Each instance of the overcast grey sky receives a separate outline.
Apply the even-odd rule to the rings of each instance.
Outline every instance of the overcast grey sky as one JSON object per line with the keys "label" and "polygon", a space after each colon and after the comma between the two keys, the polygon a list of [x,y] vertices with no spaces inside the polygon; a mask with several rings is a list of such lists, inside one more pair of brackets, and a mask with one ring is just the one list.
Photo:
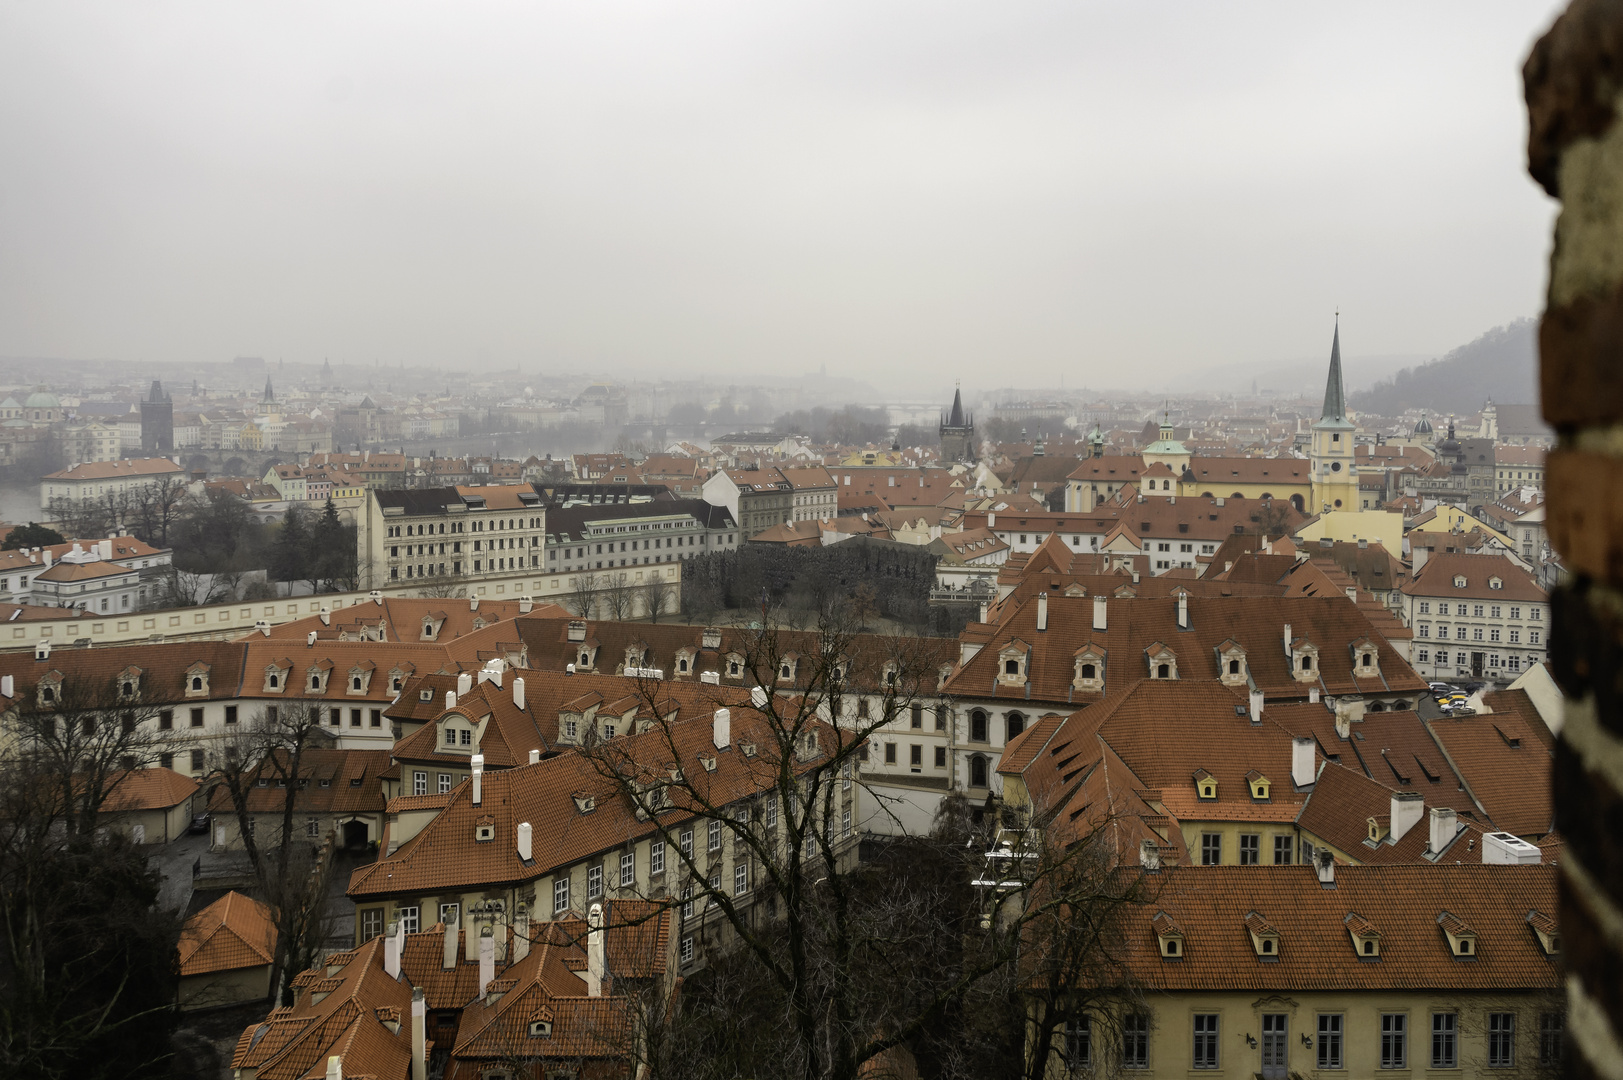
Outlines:
{"label": "overcast grey sky", "polygon": [[1441,353],[1492,326],[1539,310],[1552,205],[1524,175],[1519,65],[1558,7],[1550,2],[1385,4],[855,2],[774,3],[7,3],[0,17],[0,354],[198,361],[237,355],[674,375],[686,370],[918,376],[929,386],[1023,384],[1155,385],[1204,367],[1324,354],[1338,305],[1350,354]]}

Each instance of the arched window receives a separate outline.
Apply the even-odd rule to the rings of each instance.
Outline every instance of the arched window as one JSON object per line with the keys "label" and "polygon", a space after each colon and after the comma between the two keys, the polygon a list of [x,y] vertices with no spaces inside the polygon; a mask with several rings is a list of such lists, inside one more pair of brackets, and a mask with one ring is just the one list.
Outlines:
{"label": "arched window", "polygon": [[1231,659],[1228,663],[1228,670],[1229,674],[1234,675],[1240,674],[1240,662],[1236,659]]}
{"label": "arched window", "polygon": [[1304,655],[1301,659],[1301,669],[1304,671],[1312,670],[1312,655]]}
{"label": "arched window", "polygon": [[1023,731],[1025,720],[1021,713],[1009,713],[1006,718],[1006,742],[1013,739]]}
{"label": "arched window", "polygon": [[1019,675],[1019,660],[1012,658],[1005,660],[1004,667],[1006,675],[1015,676]]}
{"label": "arched window", "polygon": [[268,676],[268,686],[271,688],[277,688],[279,685],[279,676],[273,673]]}
{"label": "arched window", "polygon": [[988,787],[988,763],[986,757],[979,755],[973,755],[970,760],[970,783],[972,787]]}
{"label": "arched window", "polygon": [[1290,497],[1290,501],[1294,508],[1299,512],[1304,510],[1304,500],[1300,494],[1294,494]]}
{"label": "arched window", "polygon": [[977,709],[970,712],[970,741],[983,742],[988,741],[988,716],[983,710]]}
{"label": "arched window", "polygon": [[1170,675],[1170,668],[1168,664],[1160,664],[1157,668],[1157,679],[1168,679]]}
{"label": "arched window", "polygon": [[191,689],[195,691],[200,691],[204,689],[202,677],[198,676],[194,676],[191,681]]}
{"label": "arched window", "polygon": [[362,688],[362,682],[361,677],[357,675],[358,676],[352,676],[351,685],[351,689],[355,691],[360,691]]}

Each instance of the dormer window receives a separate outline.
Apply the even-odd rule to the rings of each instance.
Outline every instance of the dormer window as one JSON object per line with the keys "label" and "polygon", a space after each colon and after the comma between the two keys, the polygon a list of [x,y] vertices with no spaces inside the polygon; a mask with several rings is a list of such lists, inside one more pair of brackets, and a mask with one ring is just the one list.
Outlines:
{"label": "dormer window", "polygon": [[550,1037],[552,1030],[552,1021],[543,1019],[536,1019],[529,1022],[528,1032],[530,1037]]}
{"label": "dormer window", "polygon": [[743,670],[742,658],[735,654],[729,654],[726,660],[726,674],[728,678],[741,678]]}
{"label": "dormer window", "polygon": [[1475,930],[1458,917],[1444,910],[1437,918],[1437,922],[1444,932],[1452,955],[1457,959],[1475,959],[1477,954],[1477,935]]}
{"label": "dormer window", "polygon": [[999,653],[999,683],[1006,685],[1024,685],[1027,678],[1027,666],[1030,649],[1023,641],[1016,639],[1004,646]]}
{"label": "dormer window", "polygon": [[1105,651],[1090,643],[1078,650],[1074,656],[1073,685],[1077,691],[1100,692],[1103,688],[1103,675],[1106,656]]}
{"label": "dormer window", "polygon": [[207,695],[209,688],[209,665],[198,663],[187,669],[185,676],[185,692],[187,696],[194,696]]}
{"label": "dormer window", "polygon": [[1206,770],[1202,769],[1195,772],[1193,778],[1196,786],[1197,798],[1202,801],[1214,801],[1217,797],[1217,782],[1214,776]]}
{"label": "dormer window", "polygon": [[1503,580],[1496,576],[1489,578],[1488,585],[1491,590],[1501,590],[1503,587]]}
{"label": "dormer window", "polygon": [[595,797],[589,793],[585,792],[574,792],[572,797],[578,812],[584,814],[592,812],[595,808]]}
{"label": "dormer window", "polygon": [[272,670],[267,676],[266,681],[266,685],[268,689],[278,689],[280,684],[280,674]]}
{"label": "dormer window", "polygon": [[1157,936],[1161,955],[1165,959],[1181,959],[1185,954],[1185,938],[1180,925],[1164,911],[1159,911],[1151,921],[1152,926]]}
{"label": "dormer window", "polygon": [[790,655],[781,658],[778,667],[777,677],[779,682],[793,682],[796,676],[798,665],[798,656]]}
{"label": "dormer window", "polygon": [[1349,913],[1344,920],[1344,924],[1347,928],[1356,954],[1360,960],[1375,960],[1379,958],[1381,934],[1368,920],[1355,913]]}
{"label": "dormer window", "polygon": [[1313,682],[1317,681],[1319,667],[1317,646],[1301,638],[1291,643],[1290,649],[1294,679],[1300,682]]}
{"label": "dormer window", "polygon": [[1454,587],[1459,588],[1464,588],[1468,582],[1464,575],[1455,575],[1453,582]]}
{"label": "dormer window", "polygon": [[1178,679],[1177,659],[1176,654],[1166,645],[1158,641],[1145,648],[1150,679],[1155,680],[1174,680]]}
{"label": "dormer window", "polygon": [[1535,933],[1540,946],[1546,957],[1554,958],[1560,954],[1560,937],[1557,925],[1553,918],[1536,910],[1528,911],[1526,920]]}
{"label": "dormer window", "polygon": [[1267,802],[1270,798],[1271,785],[1268,778],[1256,770],[1249,771],[1246,778],[1252,799],[1257,802]]}
{"label": "dormer window", "polygon": [[476,821],[475,836],[476,842],[489,842],[494,840],[496,831],[494,818],[485,815]]}
{"label": "dormer window", "polygon": [[1277,960],[1280,950],[1280,934],[1261,914],[1253,910],[1246,915],[1245,924],[1250,935],[1255,953],[1261,960]]}

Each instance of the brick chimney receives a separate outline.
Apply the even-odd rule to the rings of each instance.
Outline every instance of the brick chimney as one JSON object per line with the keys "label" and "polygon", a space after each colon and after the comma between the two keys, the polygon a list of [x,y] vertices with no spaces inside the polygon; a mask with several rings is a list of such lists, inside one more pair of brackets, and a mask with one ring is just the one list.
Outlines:
{"label": "brick chimney", "polygon": [[413,987],[411,1005],[412,1056],[411,1065],[411,1080],[427,1080],[426,1004],[423,987]]}
{"label": "brick chimney", "polygon": [[589,910],[588,919],[589,928],[587,940],[587,967],[586,978],[589,997],[599,997],[602,993],[602,983],[605,972],[604,917],[603,909],[601,903],[594,903]]}
{"label": "brick chimney", "polygon": [[1453,840],[1458,831],[1457,813],[1452,809],[1434,807],[1429,810],[1429,839],[1427,852],[1434,857],[1441,854]]}
{"label": "brick chimney", "polygon": [[1390,797],[1390,830],[1393,843],[1400,841],[1407,832],[1421,821],[1426,814],[1422,794],[1415,792],[1393,792]]}

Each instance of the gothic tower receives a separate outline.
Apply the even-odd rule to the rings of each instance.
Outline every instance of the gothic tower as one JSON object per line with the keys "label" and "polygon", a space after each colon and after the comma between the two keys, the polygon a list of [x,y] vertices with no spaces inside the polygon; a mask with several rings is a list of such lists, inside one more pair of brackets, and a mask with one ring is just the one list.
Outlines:
{"label": "gothic tower", "polygon": [[1320,419],[1312,425],[1310,454],[1312,485],[1312,505],[1306,509],[1310,514],[1339,510],[1356,511],[1359,507],[1359,494],[1354,447],[1355,426],[1346,417],[1345,397],[1339,346],[1339,318],[1333,340],[1326,390]]}
{"label": "gothic tower", "polygon": [[972,414],[966,413],[962,406],[961,391],[955,388],[954,400],[950,412],[942,416],[939,430],[942,460],[947,463],[961,462],[972,464],[978,459],[978,448],[975,436]]}

